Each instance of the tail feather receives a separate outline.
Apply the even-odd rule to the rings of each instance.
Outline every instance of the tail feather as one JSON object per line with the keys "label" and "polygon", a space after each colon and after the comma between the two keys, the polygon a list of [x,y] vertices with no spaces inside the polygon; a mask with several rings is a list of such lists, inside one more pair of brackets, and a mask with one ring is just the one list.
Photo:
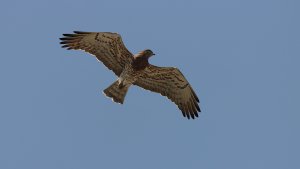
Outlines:
{"label": "tail feather", "polygon": [[119,84],[119,83],[120,82],[116,81],[103,91],[106,96],[112,98],[113,101],[118,103],[123,104],[124,102],[125,97],[129,87],[131,86],[122,86],[120,89]]}

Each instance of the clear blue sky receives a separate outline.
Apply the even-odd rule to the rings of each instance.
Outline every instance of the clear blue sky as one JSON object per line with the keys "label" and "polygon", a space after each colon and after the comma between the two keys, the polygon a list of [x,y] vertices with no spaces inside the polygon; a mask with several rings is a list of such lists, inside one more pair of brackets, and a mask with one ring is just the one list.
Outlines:
{"label": "clear blue sky", "polygon": [[[300,147],[300,101],[300,30],[300,1],[296,0],[225,0],[164,1],[160,0],[142,1],[115,1],[111,0],[101,1],[30,0],[26,1],[3,0],[0,7],[1,30],[0,87],[0,169],[169,169],[300,169]],[[157,54],[150,62],[160,66],[176,66],[181,70],[193,86],[201,101],[202,112],[198,120],[188,120],[182,117],[181,113],[174,104],[157,94],[148,92],[136,87],[130,89],[124,105],[116,104],[102,94],[103,90],[117,78],[93,57],[80,51],[70,51],[60,48],[59,39],[62,33],[70,33],[74,30],[87,31],[108,31],[120,33],[128,49],[134,53],[147,48],[151,49]]]}

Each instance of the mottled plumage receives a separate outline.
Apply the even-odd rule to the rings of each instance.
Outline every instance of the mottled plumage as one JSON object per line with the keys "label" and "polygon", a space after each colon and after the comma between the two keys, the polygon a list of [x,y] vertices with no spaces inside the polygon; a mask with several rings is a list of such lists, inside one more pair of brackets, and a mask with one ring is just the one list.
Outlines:
{"label": "mottled plumage", "polygon": [[179,69],[171,67],[160,67],[149,64],[148,59],[155,54],[149,48],[135,55],[132,54],[128,51],[123,43],[120,35],[116,33],[102,32],[84,32],[74,31],[74,34],[62,34],[65,36],[60,39],[63,48],[79,50],[83,50],[93,55],[107,67],[111,70],[118,76],[118,80],[103,91],[105,95],[113,99],[115,102],[123,104],[127,91],[131,85],[136,85],[150,91],[156,92],[168,98],[175,103],[182,112],[183,116],[189,118],[193,118],[198,117],[198,112],[200,112],[199,104],[199,99],[189,83]]}

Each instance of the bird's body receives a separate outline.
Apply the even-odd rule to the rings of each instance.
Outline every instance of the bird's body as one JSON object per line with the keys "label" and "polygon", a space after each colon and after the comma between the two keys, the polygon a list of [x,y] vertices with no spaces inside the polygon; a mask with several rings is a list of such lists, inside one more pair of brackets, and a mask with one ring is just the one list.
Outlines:
{"label": "bird's body", "polygon": [[132,63],[131,64],[133,69],[136,71],[144,70],[147,66],[149,66],[148,58],[149,60],[149,58],[142,53],[140,54],[135,55]]}
{"label": "bird's body", "polygon": [[142,75],[142,73],[149,65],[148,59],[152,56],[153,52],[149,50],[150,52],[149,54],[143,51],[132,57],[134,59],[125,64],[125,67],[122,72],[118,79],[119,83],[119,85],[122,89],[122,86],[131,85]]}
{"label": "bird's body", "polygon": [[119,75],[118,80],[120,88],[122,88],[124,86],[133,84],[137,79],[140,75],[139,71],[143,71],[141,70],[136,70],[133,68],[133,64],[129,63],[130,64],[126,64],[124,69],[120,76]]}
{"label": "bird's body", "polygon": [[75,31],[74,34],[64,34],[65,37],[59,39],[62,40],[61,44],[68,49],[84,50],[96,56],[98,60],[102,62],[118,76],[118,80],[103,91],[105,95],[113,99],[115,102],[123,104],[127,91],[131,85],[136,85],[148,90],[160,93],[161,95],[166,96],[174,102],[182,112],[185,117],[190,118],[198,117],[198,113],[200,109],[198,105],[199,100],[193,89],[183,75],[177,68],[169,67],[159,67],[149,64],[149,58],[155,54],[149,49],[143,51],[133,56],[126,48],[122,41],[121,36],[115,33],[103,32],[81,32]]}

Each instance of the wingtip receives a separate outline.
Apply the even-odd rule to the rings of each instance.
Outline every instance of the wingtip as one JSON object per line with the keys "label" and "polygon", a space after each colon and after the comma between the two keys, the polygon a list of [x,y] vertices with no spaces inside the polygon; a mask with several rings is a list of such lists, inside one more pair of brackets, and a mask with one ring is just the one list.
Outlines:
{"label": "wingtip", "polygon": [[198,117],[199,117],[198,112],[195,112],[195,116]]}
{"label": "wingtip", "polygon": [[201,112],[201,110],[198,104],[196,102],[195,106],[196,104],[196,108],[198,112]]}
{"label": "wingtip", "polygon": [[72,31],[76,34],[88,34],[92,32],[79,31]]}
{"label": "wingtip", "polygon": [[185,112],[182,110],[181,110],[183,117],[186,117]]}
{"label": "wingtip", "polygon": [[73,40],[75,38],[69,37],[61,37],[63,38],[58,38],[63,41],[68,40]]}
{"label": "wingtip", "polygon": [[66,38],[78,37],[78,34],[61,34]]}

